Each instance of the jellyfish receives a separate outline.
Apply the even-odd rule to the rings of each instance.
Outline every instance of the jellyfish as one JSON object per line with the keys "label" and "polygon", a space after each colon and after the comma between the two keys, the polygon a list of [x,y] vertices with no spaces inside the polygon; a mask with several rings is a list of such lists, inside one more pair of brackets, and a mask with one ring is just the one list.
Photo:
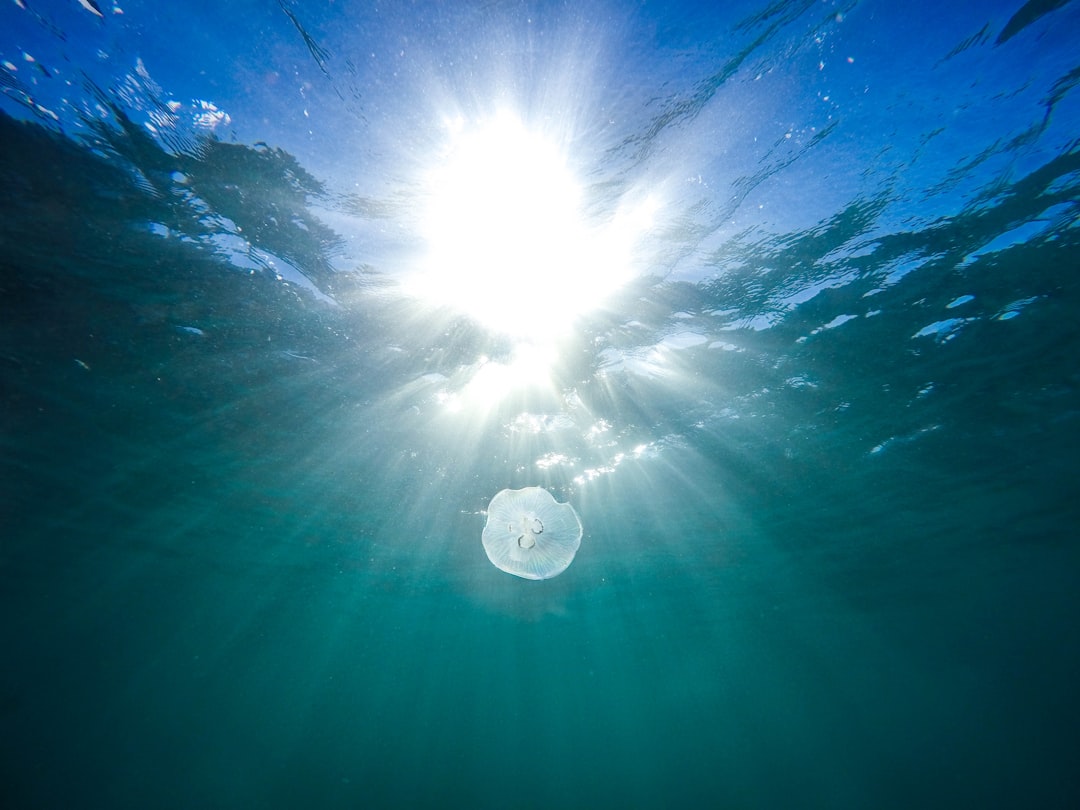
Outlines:
{"label": "jellyfish", "polygon": [[518,490],[504,489],[495,495],[488,508],[487,521],[482,534],[482,541],[488,557],[497,568],[522,578],[538,580],[551,578],[563,572],[571,563],[580,545],[583,525],[571,504],[557,502],[546,489],[539,487],[528,487]]}

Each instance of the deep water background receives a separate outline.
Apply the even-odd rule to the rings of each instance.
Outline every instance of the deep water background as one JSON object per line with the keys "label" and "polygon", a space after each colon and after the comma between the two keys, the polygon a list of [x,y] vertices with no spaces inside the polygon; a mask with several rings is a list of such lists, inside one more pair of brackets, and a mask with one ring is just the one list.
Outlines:
{"label": "deep water background", "polygon": [[[1080,799],[1080,547],[1076,451],[1080,448],[1080,119],[1077,3],[742,2],[716,12],[704,4],[346,4],[26,3],[0,10],[0,765],[0,803],[7,807],[1075,807]],[[427,122],[444,104],[478,115],[492,86],[536,115],[576,117],[574,153],[598,221],[635,189],[654,188],[665,202],[640,248],[640,275],[577,325],[545,387],[451,411],[477,369],[510,355],[506,341],[451,313],[431,313],[395,292],[396,274],[414,260],[415,168],[436,152]],[[493,568],[479,543],[486,504],[501,488],[542,485],[576,508],[586,529],[578,557],[559,578],[527,583]]]}

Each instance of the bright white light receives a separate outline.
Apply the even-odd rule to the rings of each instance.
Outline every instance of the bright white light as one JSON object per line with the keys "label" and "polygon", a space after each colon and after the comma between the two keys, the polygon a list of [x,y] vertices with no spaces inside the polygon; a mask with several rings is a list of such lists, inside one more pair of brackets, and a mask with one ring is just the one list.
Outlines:
{"label": "bright white light", "polygon": [[459,403],[467,405],[471,413],[479,409],[489,408],[498,403],[509,392],[532,388],[542,388],[550,384],[550,369],[555,359],[554,351],[549,344],[531,343],[518,344],[509,362],[503,363],[483,359],[462,391]]}
{"label": "bright white light", "polygon": [[465,313],[487,328],[533,343],[548,342],[565,333],[576,317],[598,306],[604,298],[626,281],[630,272],[629,248],[652,217],[651,202],[631,214],[622,214],[603,227],[589,226],[583,214],[581,189],[557,147],[547,139],[526,129],[517,117],[504,113],[472,128],[459,119],[447,126],[451,141],[446,156],[427,178],[429,197],[422,233],[429,250],[420,272],[407,283],[414,294]]}

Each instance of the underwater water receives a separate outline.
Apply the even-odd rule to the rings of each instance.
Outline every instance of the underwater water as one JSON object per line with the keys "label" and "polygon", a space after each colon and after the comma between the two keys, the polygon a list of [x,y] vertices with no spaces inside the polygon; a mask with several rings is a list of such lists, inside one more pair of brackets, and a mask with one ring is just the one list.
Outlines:
{"label": "underwater water", "polygon": [[[1062,0],[942,3],[847,0],[695,2],[179,2],[16,0],[0,12],[0,802],[9,808],[372,807],[1075,807],[1080,799],[1080,359],[1080,4]],[[495,568],[480,540],[496,492],[538,486],[575,509],[584,531],[569,568],[532,582]]]}

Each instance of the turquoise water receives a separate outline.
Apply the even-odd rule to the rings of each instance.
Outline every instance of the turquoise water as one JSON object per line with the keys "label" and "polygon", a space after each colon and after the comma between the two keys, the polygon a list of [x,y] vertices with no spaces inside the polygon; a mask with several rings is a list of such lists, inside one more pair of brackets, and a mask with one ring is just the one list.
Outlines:
{"label": "turquoise water", "polygon": [[[1080,795],[1077,497],[1080,122],[1075,3],[1003,2],[947,10],[881,2],[687,5],[425,5],[378,11],[366,4],[242,3],[228,6],[14,2],[1,12],[0,219],[0,798],[7,807],[1073,807]],[[425,166],[440,160],[438,112],[482,118],[487,91],[518,102],[527,121],[574,119],[567,160],[583,181],[585,226],[614,222],[623,201],[655,195],[655,220],[637,226],[630,277],[558,340],[551,366],[528,365],[527,384],[469,387],[513,362],[517,339],[404,291],[399,281],[420,262]],[[585,532],[573,564],[554,579],[529,582],[494,568],[480,543],[487,505],[500,489],[543,486],[578,512]],[[532,324],[545,322],[541,287],[555,272],[526,274],[514,300]]]}

